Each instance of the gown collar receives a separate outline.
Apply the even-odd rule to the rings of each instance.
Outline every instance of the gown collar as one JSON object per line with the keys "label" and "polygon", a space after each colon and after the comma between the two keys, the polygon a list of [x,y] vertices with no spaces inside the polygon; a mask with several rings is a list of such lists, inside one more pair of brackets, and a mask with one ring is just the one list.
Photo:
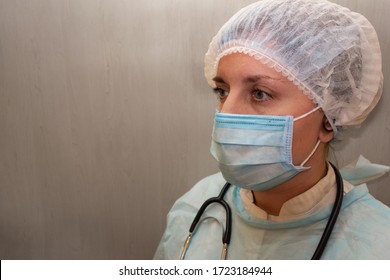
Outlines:
{"label": "gown collar", "polygon": [[[270,215],[253,203],[253,197],[250,190],[243,189],[233,186],[233,204],[236,211],[239,216],[249,223],[255,225],[262,227],[280,227],[280,228],[301,226],[305,224],[309,224],[325,218],[329,215],[335,199],[337,188],[334,170],[328,165],[328,172],[317,184],[305,192],[285,202],[281,209],[279,216]],[[353,186],[344,180],[344,195],[352,190]]]}

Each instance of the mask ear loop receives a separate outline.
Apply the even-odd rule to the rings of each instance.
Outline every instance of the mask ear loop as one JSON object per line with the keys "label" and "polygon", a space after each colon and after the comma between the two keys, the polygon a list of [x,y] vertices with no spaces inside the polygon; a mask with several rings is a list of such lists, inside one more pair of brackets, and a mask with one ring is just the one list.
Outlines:
{"label": "mask ear loop", "polygon": [[316,111],[320,109],[321,107],[318,106],[316,107],[310,111],[300,116],[293,119],[293,121],[296,121],[306,117],[307,116]]}
{"label": "mask ear loop", "polygon": [[[313,155],[316,151],[320,143],[320,140],[318,140],[315,146],[311,152],[308,156],[300,165],[301,167],[305,167],[304,166],[307,162]],[[312,113],[320,109],[321,107],[318,106],[316,107],[310,111],[298,117],[293,119],[294,122],[301,119],[306,117]]]}
{"label": "mask ear loop", "polygon": [[318,140],[314,148],[307,158],[300,164],[301,167],[305,167],[304,166],[307,162],[312,156],[314,154],[318,147],[320,143],[320,140]]}

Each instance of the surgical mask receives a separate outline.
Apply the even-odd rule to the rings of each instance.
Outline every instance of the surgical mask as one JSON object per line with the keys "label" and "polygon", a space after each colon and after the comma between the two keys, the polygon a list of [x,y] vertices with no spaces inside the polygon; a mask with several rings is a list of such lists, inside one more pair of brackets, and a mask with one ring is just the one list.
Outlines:
{"label": "surgical mask", "polygon": [[292,148],[293,122],[305,117],[319,109],[317,106],[316,108],[301,116],[294,119],[292,116],[248,115],[216,113],[215,118],[212,138],[211,153],[218,162],[220,170],[224,178],[230,183],[239,187],[256,191],[265,191],[287,181],[299,173],[311,167],[304,167],[304,165],[314,153],[320,143],[319,139],[312,151],[304,161],[298,166],[293,165],[292,160]]}

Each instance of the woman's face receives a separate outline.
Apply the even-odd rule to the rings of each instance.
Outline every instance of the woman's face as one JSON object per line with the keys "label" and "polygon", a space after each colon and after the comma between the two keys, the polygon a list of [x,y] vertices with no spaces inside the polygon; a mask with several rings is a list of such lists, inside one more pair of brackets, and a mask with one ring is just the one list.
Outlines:
{"label": "woman's face", "polygon": [[[280,73],[245,54],[236,53],[224,57],[220,60],[216,76],[213,80],[217,83],[214,91],[217,95],[219,100],[219,109],[222,113],[241,114],[247,114],[276,115],[281,116],[290,115],[296,118],[308,112],[317,106],[295,85]],[[294,122],[293,137],[293,147],[292,152],[294,165],[299,165],[303,162],[313,149],[320,137],[323,126],[324,114],[318,110],[301,119]],[[306,164],[310,166],[310,161]]]}

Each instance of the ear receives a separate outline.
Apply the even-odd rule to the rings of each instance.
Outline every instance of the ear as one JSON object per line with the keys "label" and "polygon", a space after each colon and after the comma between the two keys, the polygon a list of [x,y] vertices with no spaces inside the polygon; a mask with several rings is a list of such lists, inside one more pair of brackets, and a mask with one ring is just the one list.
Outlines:
{"label": "ear", "polygon": [[334,135],[332,127],[325,115],[323,118],[323,120],[322,127],[321,127],[319,135],[319,138],[322,143],[327,143],[331,141],[332,140]]}

